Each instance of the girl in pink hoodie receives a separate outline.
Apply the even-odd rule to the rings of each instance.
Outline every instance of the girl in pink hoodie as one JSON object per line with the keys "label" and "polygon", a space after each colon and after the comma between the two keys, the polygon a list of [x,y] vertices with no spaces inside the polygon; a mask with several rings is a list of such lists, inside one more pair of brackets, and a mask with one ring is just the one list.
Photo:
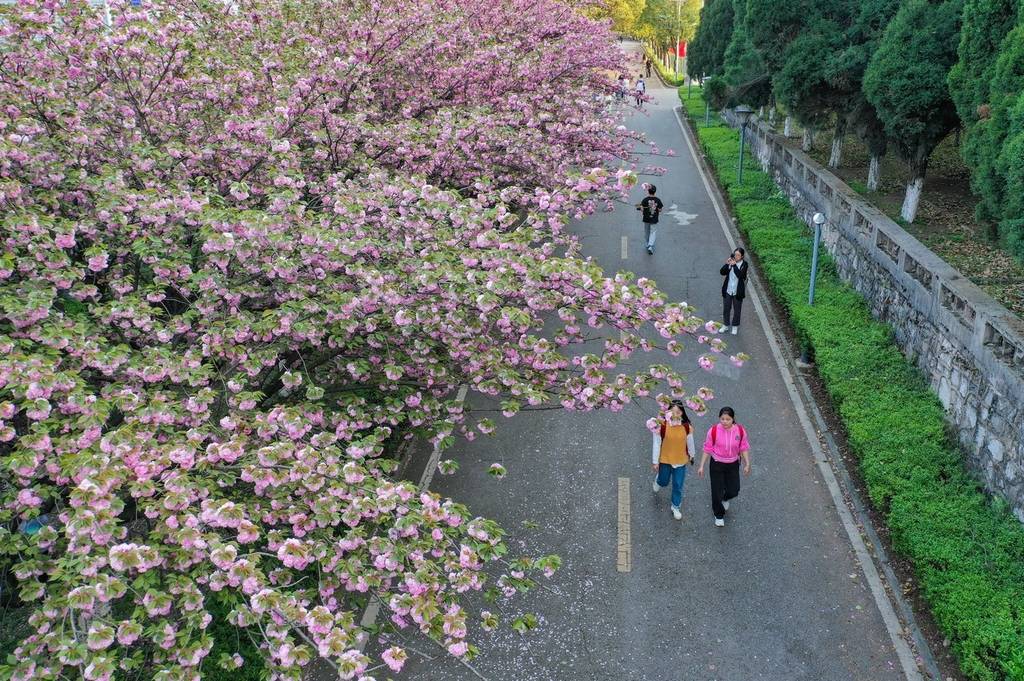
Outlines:
{"label": "girl in pink hoodie", "polygon": [[704,477],[705,466],[710,458],[709,470],[712,498],[712,508],[715,518],[715,526],[724,527],[724,516],[729,507],[729,501],[739,495],[740,487],[740,462],[742,458],[744,475],[750,475],[750,447],[744,427],[735,422],[735,411],[730,407],[723,407],[719,413],[720,422],[709,429],[703,447],[703,454],[697,473],[700,478]]}

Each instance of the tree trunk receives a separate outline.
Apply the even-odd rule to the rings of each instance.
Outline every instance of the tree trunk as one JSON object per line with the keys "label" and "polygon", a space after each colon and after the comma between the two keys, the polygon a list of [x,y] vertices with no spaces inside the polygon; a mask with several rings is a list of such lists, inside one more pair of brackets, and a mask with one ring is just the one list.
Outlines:
{"label": "tree trunk", "polygon": [[867,190],[874,192],[878,190],[880,179],[880,155],[872,154],[870,158],[867,182]]}
{"label": "tree trunk", "polygon": [[774,106],[769,109],[769,114],[768,118],[771,125],[774,126],[776,117],[776,110]]}
{"label": "tree trunk", "polygon": [[792,136],[792,117],[787,115],[784,122],[784,136],[788,138]]}
{"label": "tree trunk", "polygon": [[839,168],[842,160],[842,148],[843,138],[841,135],[837,135],[832,139],[831,151],[828,163],[828,167],[833,168]]}
{"label": "tree trunk", "polygon": [[922,164],[919,168],[911,167],[911,178],[907,185],[904,201],[901,210],[901,217],[908,223],[912,223],[916,217],[920,199],[923,189],[925,178],[925,166]]}
{"label": "tree trunk", "polygon": [[801,149],[805,152],[810,152],[813,148],[813,143],[814,133],[813,129],[809,127],[804,127]]}
{"label": "tree trunk", "polygon": [[833,168],[840,168],[842,160],[842,152],[843,140],[845,135],[846,125],[845,118],[839,117],[836,124],[832,141],[830,157],[829,156],[828,167]]}

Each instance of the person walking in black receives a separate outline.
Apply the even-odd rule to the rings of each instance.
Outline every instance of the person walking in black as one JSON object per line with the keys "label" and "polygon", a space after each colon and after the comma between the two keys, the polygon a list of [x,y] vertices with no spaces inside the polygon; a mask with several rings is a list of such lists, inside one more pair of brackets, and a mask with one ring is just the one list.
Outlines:
{"label": "person walking in black", "polygon": [[652,63],[649,57],[645,57],[645,66],[646,75],[649,79],[652,74]]}
{"label": "person walking in black", "polygon": [[647,185],[648,196],[644,197],[640,203],[636,205],[636,209],[642,212],[642,221],[644,225],[646,247],[648,254],[653,254],[659,215],[663,207],[663,203],[659,198],[655,196],[657,190],[654,184]]}
{"label": "person walking in black", "polygon": [[737,335],[740,321],[742,303],[745,296],[745,289],[748,273],[748,265],[745,259],[745,250],[737,247],[719,270],[724,279],[722,287],[723,303],[723,322],[725,326],[723,333],[730,330],[733,335]]}

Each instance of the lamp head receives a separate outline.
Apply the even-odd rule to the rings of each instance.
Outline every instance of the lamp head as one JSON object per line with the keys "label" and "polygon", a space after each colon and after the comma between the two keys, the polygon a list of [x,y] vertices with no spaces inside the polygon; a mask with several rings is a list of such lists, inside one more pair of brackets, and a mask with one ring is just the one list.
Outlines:
{"label": "lamp head", "polygon": [[814,224],[819,226],[823,225],[826,221],[826,217],[820,212],[818,212],[813,215],[812,220]]}
{"label": "lamp head", "polygon": [[738,105],[734,110],[735,114],[739,116],[741,124],[745,126],[753,112],[751,108],[745,105]]}

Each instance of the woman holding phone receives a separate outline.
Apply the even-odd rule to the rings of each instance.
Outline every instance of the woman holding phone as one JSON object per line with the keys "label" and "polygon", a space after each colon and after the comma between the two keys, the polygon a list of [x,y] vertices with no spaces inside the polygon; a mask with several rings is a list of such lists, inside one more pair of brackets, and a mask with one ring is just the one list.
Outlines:
{"label": "woman holding phone", "polygon": [[748,266],[745,260],[745,250],[737,247],[719,270],[724,279],[722,287],[723,303],[723,322],[725,326],[723,333],[729,331],[731,325],[731,333],[736,336],[739,327],[742,302],[745,297],[745,289],[748,273]]}

